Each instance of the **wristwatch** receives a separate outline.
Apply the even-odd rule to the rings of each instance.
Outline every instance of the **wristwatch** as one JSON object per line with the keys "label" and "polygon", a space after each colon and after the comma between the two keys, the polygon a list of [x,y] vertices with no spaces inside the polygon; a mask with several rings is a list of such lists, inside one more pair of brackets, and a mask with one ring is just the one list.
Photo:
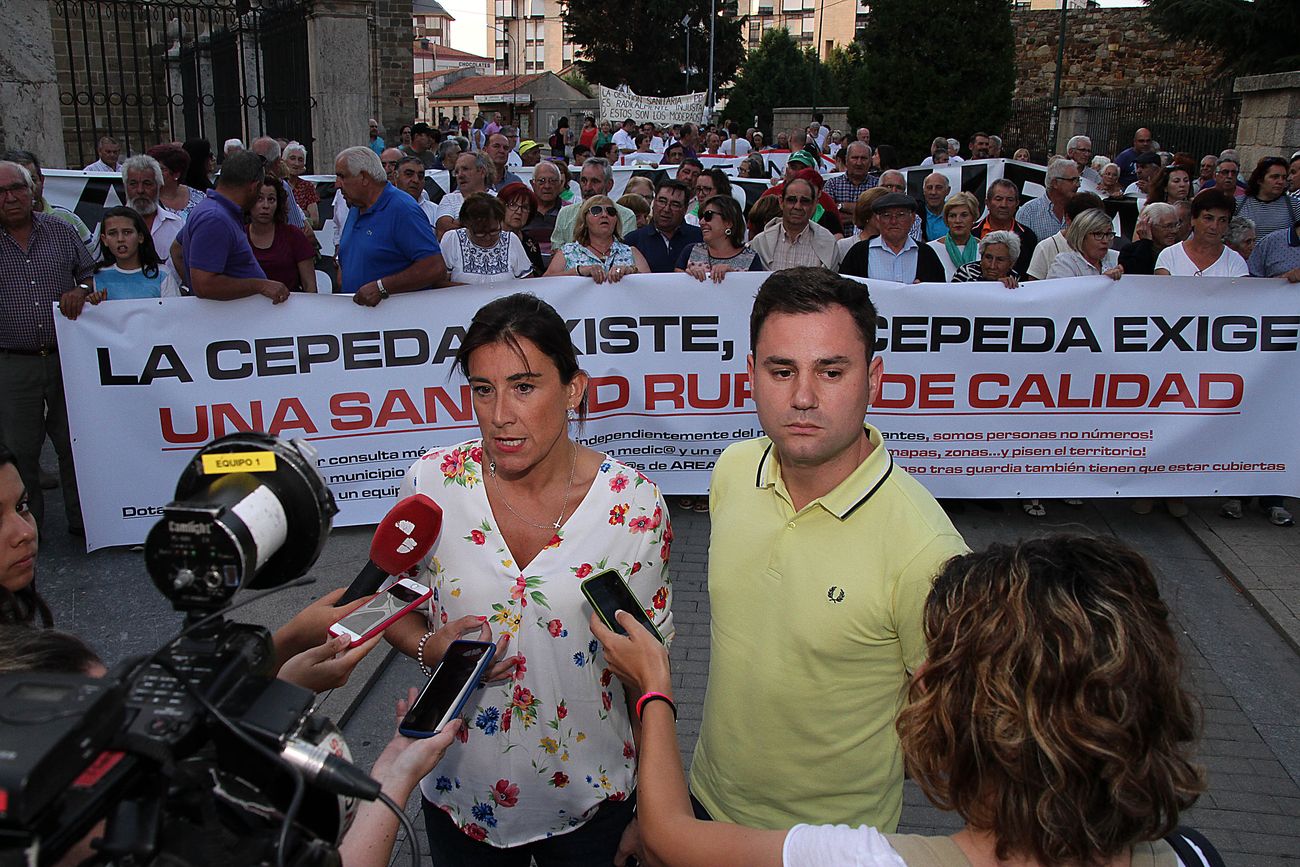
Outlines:
{"label": "wristwatch", "polygon": [[378,279],[376,282],[379,296],[381,300],[389,298],[389,293],[383,285],[382,279]]}

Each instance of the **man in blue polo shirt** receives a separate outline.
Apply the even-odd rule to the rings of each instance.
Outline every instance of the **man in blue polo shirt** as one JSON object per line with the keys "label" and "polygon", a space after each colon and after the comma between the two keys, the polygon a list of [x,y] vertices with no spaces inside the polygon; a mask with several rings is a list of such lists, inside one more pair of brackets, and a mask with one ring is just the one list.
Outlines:
{"label": "man in blue polo shirt", "polygon": [[702,240],[701,230],[684,222],[689,193],[685,184],[678,180],[664,179],[659,182],[652,205],[651,223],[630,233],[625,240],[627,244],[641,251],[652,271],[661,273],[672,272],[683,249]]}
{"label": "man in blue polo shirt", "polygon": [[172,246],[177,271],[196,296],[216,300],[232,300],[262,294],[278,304],[288,299],[290,292],[282,282],[269,280],[255,258],[244,228],[244,212],[255,200],[264,175],[263,159],[251,151],[241,151],[226,158],[214,189],[208,192],[208,197],[193,209]]}
{"label": "man in blue polo shirt", "polygon": [[343,149],[336,159],[336,183],[350,206],[348,217],[341,236],[341,292],[354,295],[355,303],[374,307],[393,293],[423,290],[448,285],[449,279],[441,250],[427,218],[413,198],[389,183],[380,158],[366,146]]}

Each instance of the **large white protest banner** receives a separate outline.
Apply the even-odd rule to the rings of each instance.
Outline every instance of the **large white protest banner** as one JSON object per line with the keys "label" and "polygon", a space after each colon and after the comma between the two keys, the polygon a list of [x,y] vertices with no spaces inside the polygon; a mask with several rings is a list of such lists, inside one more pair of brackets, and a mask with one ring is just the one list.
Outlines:
{"label": "large white protest banner", "polygon": [[[1032,282],[1010,292],[998,284],[869,284],[880,313],[877,343],[886,371],[868,419],[881,428],[898,464],[943,497],[1067,497],[1299,494],[1296,437],[1300,413],[1292,394],[1300,335],[1293,288],[1282,281],[1126,277]],[[296,296],[276,307],[259,298],[223,303],[191,298],[106,302],[71,322],[56,315],[89,548],[140,542],[167,501],[182,467],[202,444],[225,433],[248,428],[311,441],[341,508],[340,526],[374,522],[391,506],[405,468],[427,448],[477,437],[470,390],[450,363],[468,321],[491,296],[474,286],[392,297],[378,308],[359,308],[346,297]],[[542,278],[519,285],[548,299],[566,318],[583,367],[591,374],[590,415],[580,439],[645,471],[669,493],[702,493],[717,455],[727,444],[759,434],[745,361],[751,300],[766,275],[735,273],[716,287],[682,275],[636,275],[603,287],[581,278]]]}
{"label": "large white protest banner", "polygon": [[658,125],[670,125],[680,123],[704,123],[706,108],[706,93],[694,93],[665,97],[653,97],[643,96],[627,91],[599,86],[600,118],[610,120],[617,125],[630,117],[639,123],[652,122]]}

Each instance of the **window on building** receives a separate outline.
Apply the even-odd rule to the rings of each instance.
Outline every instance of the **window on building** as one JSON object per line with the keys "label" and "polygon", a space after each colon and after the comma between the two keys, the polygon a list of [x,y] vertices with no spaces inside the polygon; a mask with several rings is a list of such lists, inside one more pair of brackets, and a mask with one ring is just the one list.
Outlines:
{"label": "window on building", "polygon": [[562,43],[562,62],[566,65],[573,63],[574,59],[574,45],[566,39]]}
{"label": "window on building", "polygon": [[544,0],[527,0],[527,4],[528,16],[532,18],[545,18],[545,4]]}
{"label": "window on building", "polygon": [[498,19],[510,19],[518,17],[518,13],[516,4],[516,0],[495,0],[495,14]]}

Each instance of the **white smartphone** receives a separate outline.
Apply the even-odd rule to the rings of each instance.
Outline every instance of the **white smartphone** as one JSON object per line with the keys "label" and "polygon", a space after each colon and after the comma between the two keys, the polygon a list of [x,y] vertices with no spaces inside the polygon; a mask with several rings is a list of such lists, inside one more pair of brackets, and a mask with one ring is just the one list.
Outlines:
{"label": "white smartphone", "polygon": [[429,599],[433,593],[430,588],[412,580],[403,578],[399,579],[369,602],[342,618],[328,629],[331,635],[348,637],[350,646],[362,643],[377,635],[394,622]]}

